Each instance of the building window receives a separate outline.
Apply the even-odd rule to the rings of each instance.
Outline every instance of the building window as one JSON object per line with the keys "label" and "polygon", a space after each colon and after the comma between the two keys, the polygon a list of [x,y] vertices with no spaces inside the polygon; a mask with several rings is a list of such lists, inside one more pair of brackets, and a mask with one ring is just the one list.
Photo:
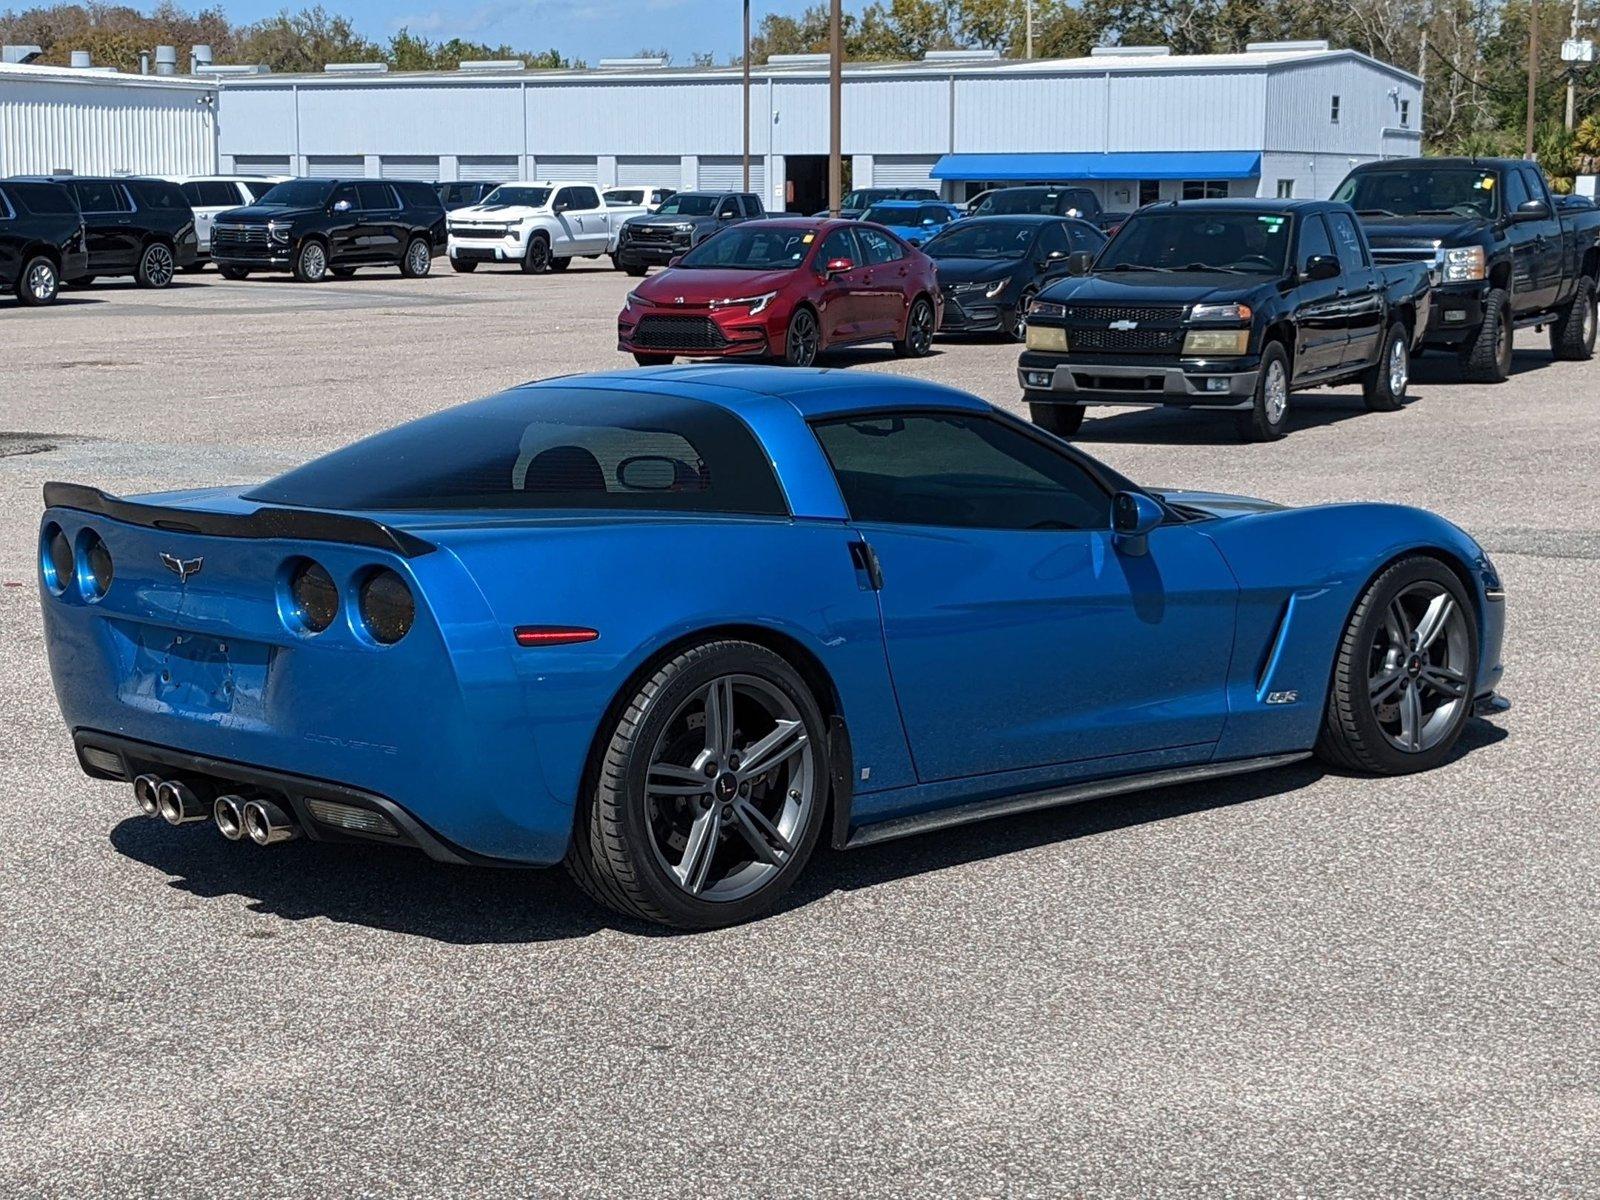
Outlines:
{"label": "building window", "polygon": [[1331,113],[1330,115],[1331,123],[1338,124],[1340,120],[1340,95],[1333,95],[1331,99]]}
{"label": "building window", "polygon": [[1228,184],[1226,180],[1191,181],[1183,181],[1181,195],[1183,200],[1222,199],[1228,197]]}
{"label": "building window", "polygon": [[1160,185],[1158,180],[1140,180],[1138,187],[1138,203],[1140,207],[1156,203],[1160,200]]}
{"label": "building window", "polygon": [[1276,185],[1276,196],[1280,199],[1290,199],[1294,198],[1295,188],[1295,180],[1291,178],[1287,179],[1278,179]]}
{"label": "building window", "polygon": [[1409,128],[1410,105],[1410,101],[1406,99],[1402,99],[1399,103],[1399,123],[1402,128]]}

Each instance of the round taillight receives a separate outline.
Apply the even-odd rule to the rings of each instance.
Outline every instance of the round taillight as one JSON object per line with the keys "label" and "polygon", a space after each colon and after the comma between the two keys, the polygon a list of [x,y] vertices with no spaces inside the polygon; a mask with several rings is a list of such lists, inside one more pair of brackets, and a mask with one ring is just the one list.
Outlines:
{"label": "round taillight", "polygon": [[415,604],[410,589],[399,575],[385,567],[374,572],[362,583],[359,594],[359,607],[365,629],[375,641],[387,645],[395,643],[402,639],[411,628],[415,618]]}
{"label": "round taillight", "polygon": [[290,577],[290,592],[295,611],[302,625],[312,633],[320,633],[331,625],[338,613],[339,599],[337,586],[328,571],[316,562],[306,559],[296,565]]}
{"label": "round taillight", "polygon": [[86,597],[91,600],[98,600],[106,594],[114,578],[114,567],[111,553],[102,538],[92,530],[85,530],[79,537],[79,555],[82,566],[80,582]]}
{"label": "round taillight", "polygon": [[70,542],[60,527],[52,524],[46,530],[42,550],[40,568],[47,588],[56,595],[64,595],[75,572],[75,561]]}

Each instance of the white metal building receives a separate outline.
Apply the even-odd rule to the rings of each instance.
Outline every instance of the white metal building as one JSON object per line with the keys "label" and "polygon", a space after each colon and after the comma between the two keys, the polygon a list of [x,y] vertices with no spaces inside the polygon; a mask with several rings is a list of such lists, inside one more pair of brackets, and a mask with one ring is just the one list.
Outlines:
{"label": "white metal building", "polygon": [[169,76],[132,75],[86,68],[66,68],[0,63],[0,176],[68,171],[78,174],[179,174],[211,172],[217,162],[217,86],[215,81]]}
{"label": "white metal building", "polygon": [[[952,53],[910,63],[849,65],[845,73],[842,126],[854,186],[931,183],[958,199],[996,182],[1090,182],[1111,209],[1156,199],[1214,195],[1325,196],[1354,162],[1420,152],[1421,80],[1354,51],[1329,49],[1325,43],[1274,43],[1230,55],[1174,56],[1159,48],[1113,48],[1082,59],[1019,61]],[[686,187],[737,187],[741,180],[741,87],[738,69],[671,69],[633,64],[582,71],[522,71],[505,65],[441,72],[234,76],[222,81],[219,150],[222,169],[271,173],[385,175],[432,179],[559,177]],[[752,72],[752,182],[772,209],[822,207],[828,139],[826,57],[782,57]]]}

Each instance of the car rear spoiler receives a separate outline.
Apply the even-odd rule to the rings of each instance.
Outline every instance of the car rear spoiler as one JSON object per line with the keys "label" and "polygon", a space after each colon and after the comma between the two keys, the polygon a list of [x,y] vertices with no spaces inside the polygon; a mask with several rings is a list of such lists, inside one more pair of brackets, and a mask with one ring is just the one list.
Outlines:
{"label": "car rear spoiler", "polygon": [[368,518],[319,510],[263,507],[247,513],[231,513],[168,507],[115,497],[88,485],[63,482],[45,482],[43,489],[44,505],[93,513],[122,522],[177,532],[229,538],[309,540],[364,546],[414,558],[433,552],[438,547],[412,534]]}

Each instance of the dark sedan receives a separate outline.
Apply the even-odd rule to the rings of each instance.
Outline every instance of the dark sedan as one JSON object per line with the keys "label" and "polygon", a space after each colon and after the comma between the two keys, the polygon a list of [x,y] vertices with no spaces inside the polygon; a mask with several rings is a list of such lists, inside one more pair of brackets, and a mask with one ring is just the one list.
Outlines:
{"label": "dark sedan", "polygon": [[945,302],[941,333],[1001,332],[1015,341],[1024,340],[1027,306],[1042,287],[1067,274],[1073,253],[1095,256],[1107,240],[1099,229],[1083,220],[1040,215],[972,217],[951,225],[922,246],[925,253],[935,260]]}

